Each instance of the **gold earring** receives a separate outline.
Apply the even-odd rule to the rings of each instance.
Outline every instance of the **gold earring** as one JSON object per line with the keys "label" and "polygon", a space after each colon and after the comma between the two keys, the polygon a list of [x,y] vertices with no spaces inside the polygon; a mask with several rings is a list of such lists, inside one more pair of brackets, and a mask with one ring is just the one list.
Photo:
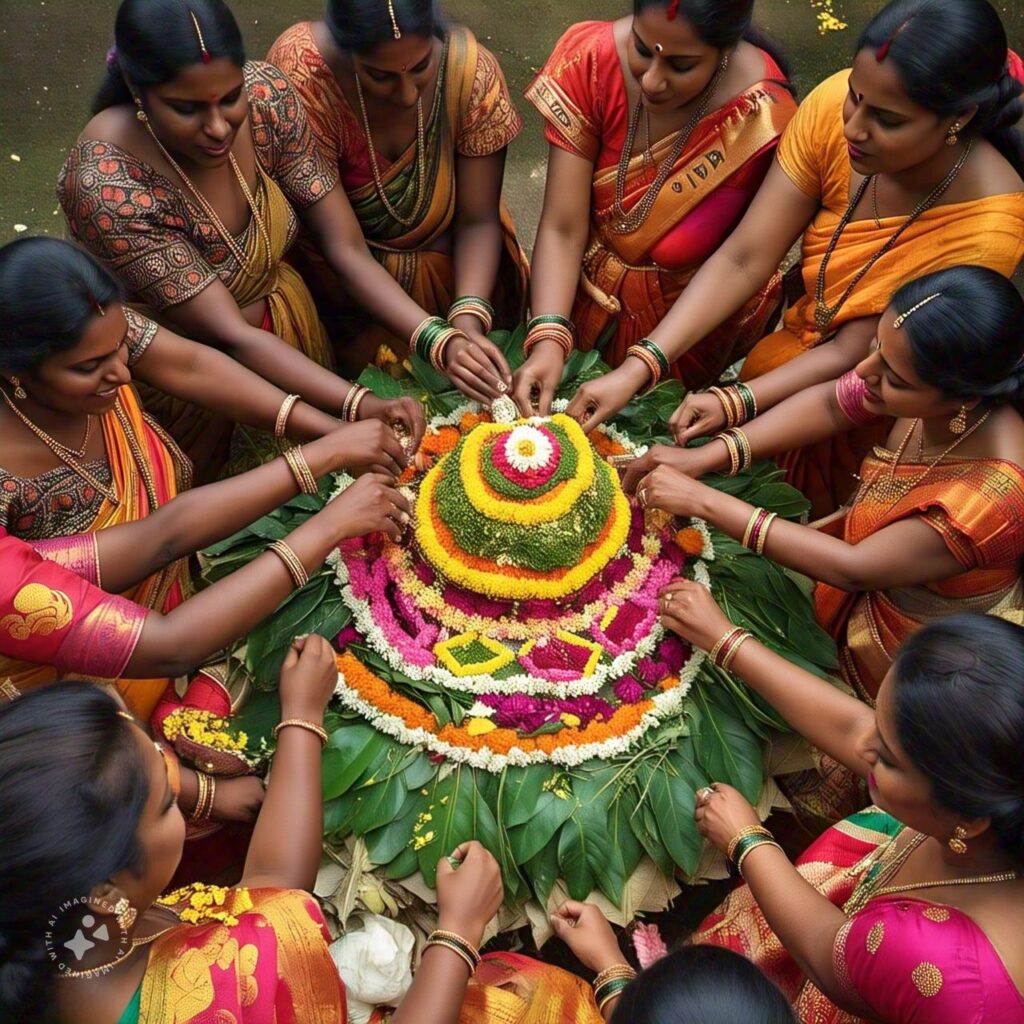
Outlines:
{"label": "gold earring", "polygon": [[9,379],[14,388],[14,395],[16,399],[23,400],[27,397],[27,393],[21,385],[20,379],[17,377],[13,377]]}
{"label": "gold earring", "polygon": [[964,404],[954,418],[950,421],[949,426],[950,431],[955,435],[962,435],[965,431],[967,427],[967,408]]}
{"label": "gold earring", "polygon": [[137,911],[125,897],[121,897],[117,902],[114,907],[115,916],[119,927],[122,932],[127,932],[134,923],[137,917]]}
{"label": "gold earring", "polygon": [[137,108],[135,115],[138,121],[142,123],[146,123],[148,119],[145,111],[142,106],[142,102],[140,96],[135,96],[134,101]]}
{"label": "gold earring", "polygon": [[955,828],[953,837],[949,839],[948,844],[950,850],[957,855],[964,855],[967,851],[967,845],[966,841],[967,835],[967,831],[961,824]]}
{"label": "gold earring", "polygon": [[956,121],[948,128],[945,140],[947,146],[951,147],[957,145],[959,140],[959,133],[961,129],[961,125],[959,121]]}

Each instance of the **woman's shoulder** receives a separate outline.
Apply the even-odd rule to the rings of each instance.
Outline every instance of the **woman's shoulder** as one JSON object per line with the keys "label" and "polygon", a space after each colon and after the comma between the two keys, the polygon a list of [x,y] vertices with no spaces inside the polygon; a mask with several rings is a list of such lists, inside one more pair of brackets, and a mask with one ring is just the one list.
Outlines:
{"label": "woman's shoulder", "polygon": [[617,56],[615,35],[616,21],[587,20],[570,25],[557,40],[552,51],[552,55],[559,54],[564,61],[573,61],[587,56],[598,57]]}
{"label": "woman's shoulder", "polygon": [[322,56],[316,42],[311,21],[301,21],[284,30],[271,46],[267,53],[266,62],[284,72],[293,80],[311,75],[324,67]]}
{"label": "woman's shoulder", "polygon": [[72,168],[88,168],[104,176],[127,173],[133,181],[142,181],[154,173],[152,168],[134,154],[139,124],[132,108],[125,105],[117,105],[104,109],[92,117],[69,152],[64,165],[65,172]]}
{"label": "woman's shoulder", "polygon": [[964,168],[961,186],[964,192],[965,201],[1017,194],[1024,192],[1024,181],[1019,173],[1006,158],[992,143],[985,139],[977,139],[974,144],[971,156]]}

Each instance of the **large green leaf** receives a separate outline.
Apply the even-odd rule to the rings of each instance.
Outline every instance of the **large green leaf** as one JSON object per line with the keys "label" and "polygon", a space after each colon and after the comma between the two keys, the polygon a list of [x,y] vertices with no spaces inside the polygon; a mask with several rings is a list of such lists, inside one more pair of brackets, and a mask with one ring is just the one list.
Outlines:
{"label": "large green leaf", "polygon": [[546,782],[554,777],[556,773],[554,769],[547,769],[541,766],[507,768],[501,775],[498,802],[499,816],[506,827],[510,829],[528,822],[538,811],[542,798],[554,796],[545,792],[543,788]]}
{"label": "large green leaf", "polygon": [[402,386],[397,380],[375,365],[369,365],[363,370],[358,379],[358,383],[370,388],[373,393],[378,397],[386,399],[401,397],[402,393]]}
{"label": "large green leaf", "polygon": [[703,776],[711,780],[728,784],[737,789],[753,804],[758,799],[763,783],[763,747],[761,739],[745,723],[734,704],[720,687],[707,687],[699,684],[692,687],[689,697],[692,721],[691,736],[695,762]]}
{"label": "large green leaf", "polygon": [[333,732],[323,754],[322,783],[324,801],[330,800],[350,790],[374,761],[382,756],[389,741],[380,733],[367,724],[357,723],[348,725]]}
{"label": "large green leaf", "polygon": [[521,825],[509,829],[508,838],[517,863],[521,865],[532,859],[552,840],[559,829],[574,811],[576,800],[574,795],[566,799],[553,792],[544,792],[538,799],[535,812],[528,820]]}
{"label": "large green leaf", "polygon": [[676,865],[691,873],[696,870],[704,843],[696,830],[693,817],[696,791],[709,780],[698,771],[693,761],[690,738],[684,738],[677,749],[666,754],[657,761],[641,765],[637,774],[638,781],[645,793],[655,816],[662,843]]}
{"label": "large green leaf", "polygon": [[369,855],[374,864],[383,866],[389,864],[401,855],[409,846],[413,837],[413,830],[417,820],[427,806],[427,798],[416,790],[407,793],[406,798],[394,820],[373,831],[367,833],[364,837]]}

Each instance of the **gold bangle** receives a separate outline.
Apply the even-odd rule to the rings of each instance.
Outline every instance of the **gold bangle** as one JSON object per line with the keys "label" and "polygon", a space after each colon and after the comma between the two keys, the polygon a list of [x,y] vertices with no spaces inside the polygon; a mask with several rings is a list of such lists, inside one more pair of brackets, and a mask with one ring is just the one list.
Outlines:
{"label": "gold bangle", "polygon": [[740,469],[740,457],[738,447],[738,443],[732,433],[729,431],[722,432],[714,436],[713,440],[718,440],[725,444],[728,454],[730,462],[730,468],[728,474],[731,477],[736,476]]}
{"label": "gold bangle", "polygon": [[596,989],[607,982],[615,978],[627,978],[631,979],[636,977],[636,972],[628,963],[624,963],[615,964],[601,971],[594,979],[591,986]]}
{"label": "gold bangle", "polygon": [[769,531],[773,523],[778,517],[778,513],[772,512],[767,514],[758,532],[755,545],[755,553],[758,555],[763,555],[767,541]]}
{"label": "gold bangle", "polygon": [[468,969],[471,976],[475,974],[476,965],[472,959],[458,946],[449,940],[440,938],[431,938],[425,943],[424,948],[436,947],[443,948],[456,955],[464,962]]}
{"label": "gold bangle", "polygon": [[749,854],[758,848],[766,846],[772,846],[782,851],[781,845],[773,839],[764,838],[759,842],[753,843],[741,852],[738,859],[735,863],[736,870],[742,876],[742,867]]}
{"label": "gold bangle", "polygon": [[189,821],[196,824],[206,823],[211,818],[216,794],[216,784],[213,777],[198,771],[196,773],[198,787],[196,805],[189,817]]}
{"label": "gold bangle", "polygon": [[309,576],[303,564],[291,547],[283,540],[277,540],[268,546],[268,550],[274,553],[281,559],[292,578],[295,589],[302,589],[309,581]]}
{"label": "gold bangle", "polygon": [[428,935],[428,941],[436,939],[446,940],[464,949],[465,952],[477,966],[481,961],[481,957],[477,948],[465,938],[457,933],[436,929]]}
{"label": "gold bangle", "polygon": [[329,740],[327,732],[320,726],[312,722],[300,719],[288,719],[280,722],[274,727],[273,734],[275,740],[277,740],[279,732],[286,727],[297,727],[313,733],[318,736],[321,742],[322,748],[326,746]]}
{"label": "gold bangle", "polygon": [[759,507],[755,507],[749,519],[741,542],[744,548],[749,548],[752,533],[757,522],[765,510]]}
{"label": "gold bangle", "polygon": [[722,658],[720,667],[726,671],[730,671],[732,663],[736,656],[740,648],[745,641],[752,638],[752,634],[745,629],[742,634],[735,640],[729,650]]}
{"label": "gold bangle", "polygon": [[717,657],[721,649],[730,638],[742,628],[737,626],[725,633],[713,646],[707,654],[712,663],[715,663]]}
{"label": "gold bangle", "polygon": [[319,493],[316,480],[300,447],[285,450],[284,457],[295,478],[301,493],[315,496]]}
{"label": "gold bangle", "polygon": [[294,406],[299,400],[301,396],[294,394],[288,394],[282,402],[276,417],[274,429],[274,437],[282,440],[285,436],[287,422]]}
{"label": "gold bangle", "polygon": [[726,857],[732,861],[735,850],[740,841],[748,836],[755,835],[761,835],[774,840],[773,834],[762,825],[757,825],[753,826],[748,826],[740,830],[730,841],[727,847]]}

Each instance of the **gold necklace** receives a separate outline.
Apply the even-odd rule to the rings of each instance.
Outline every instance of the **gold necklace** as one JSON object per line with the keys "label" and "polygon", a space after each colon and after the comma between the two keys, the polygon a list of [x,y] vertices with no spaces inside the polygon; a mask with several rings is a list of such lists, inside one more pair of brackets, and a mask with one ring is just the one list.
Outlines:
{"label": "gold necklace", "polygon": [[4,390],[0,388],[0,395],[8,407],[23,424],[55,455],[77,475],[91,486],[115,506],[120,504],[115,490],[103,484],[78,461],[84,456],[91,432],[88,428],[82,451],[74,451],[52,437],[33,422],[17,407]]}
{"label": "gold necklace", "polygon": [[[411,214],[407,217],[399,213],[389,200],[373,142],[368,112],[358,73],[353,70],[355,85],[375,188],[382,203],[390,216],[404,227],[409,227],[416,223],[427,197],[426,169],[426,128],[421,95],[417,100],[416,158],[417,182],[415,200]],[[436,117],[444,82],[448,44],[447,39],[444,44],[436,78],[434,96],[430,116],[430,122]]]}
{"label": "gold necklace", "polygon": [[[639,201],[627,212],[623,207],[627,175],[641,115],[644,111],[642,96],[638,101],[630,118],[626,138],[619,161],[616,174],[614,207],[619,221],[610,227],[615,234],[625,234],[634,231],[644,223],[671,171],[684,149],[696,127],[705,116],[710,102],[728,67],[730,54],[726,53],[723,57],[715,74],[698,99],[698,105],[688,122],[677,134],[671,150],[662,162],[653,181]],[[648,124],[647,145],[644,156],[645,166],[652,158]]]}
{"label": "gold necklace", "polygon": [[60,977],[81,980],[90,979],[109,972],[132,957],[137,949],[152,943],[158,938],[181,925],[175,924],[167,927],[151,936],[139,939],[133,939],[130,949],[110,963],[81,971],[75,971],[67,969],[60,972]]}
{"label": "gold necklace", "polygon": [[[184,183],[206,216],[214,225],[231,252],[239,266],[253,277],[261,276],[262,270],[250,261],[245,251],[226,227],[213,207],[191,180],[159,139],[148,120],[144,122],[147,130],[162,154]],[[252,221],[263,247],[267,266],[273,265],[273,248],[268,230],[258,210],[255,199],[233,154],[229,152],[229,163],[251,212]],[[256,162],[257,180],[262,172],[257,157]]]}
{"label": "gold necklace", "polygon": [[907,219],[875,254],[864,264],[836,303],[830,306],[825,300],[826,271],[832,255],[856,208],[868,187],[875,179],[874,175],[863,179],[851,200],[830,241],[818,270],[815,295],[814,324],[820,333],[824,333],[856,287],[878,260],[891,250],[902,235],[920,216],[932,207],[951,185],[963,168],[973,148],[973,139],[968,139],[961,155],[949,172],[929,194],[914,209]]}
{"label": "gold necklace", "polygon": [[863,486],[859,499],[864,499],[870,494],[877,497],[884,502],[889,502],[886,511],[890,509],[924,481],[935,468],[961,444],[969,438],[990,416],[990,409],[928,465],[922,473],[910,481],[897,480],[896,473],[914,432],[921,423],[920,419],[913,421],[909,429],[898,447],[888,471],[887,479],[884,466],[868,481]]}

